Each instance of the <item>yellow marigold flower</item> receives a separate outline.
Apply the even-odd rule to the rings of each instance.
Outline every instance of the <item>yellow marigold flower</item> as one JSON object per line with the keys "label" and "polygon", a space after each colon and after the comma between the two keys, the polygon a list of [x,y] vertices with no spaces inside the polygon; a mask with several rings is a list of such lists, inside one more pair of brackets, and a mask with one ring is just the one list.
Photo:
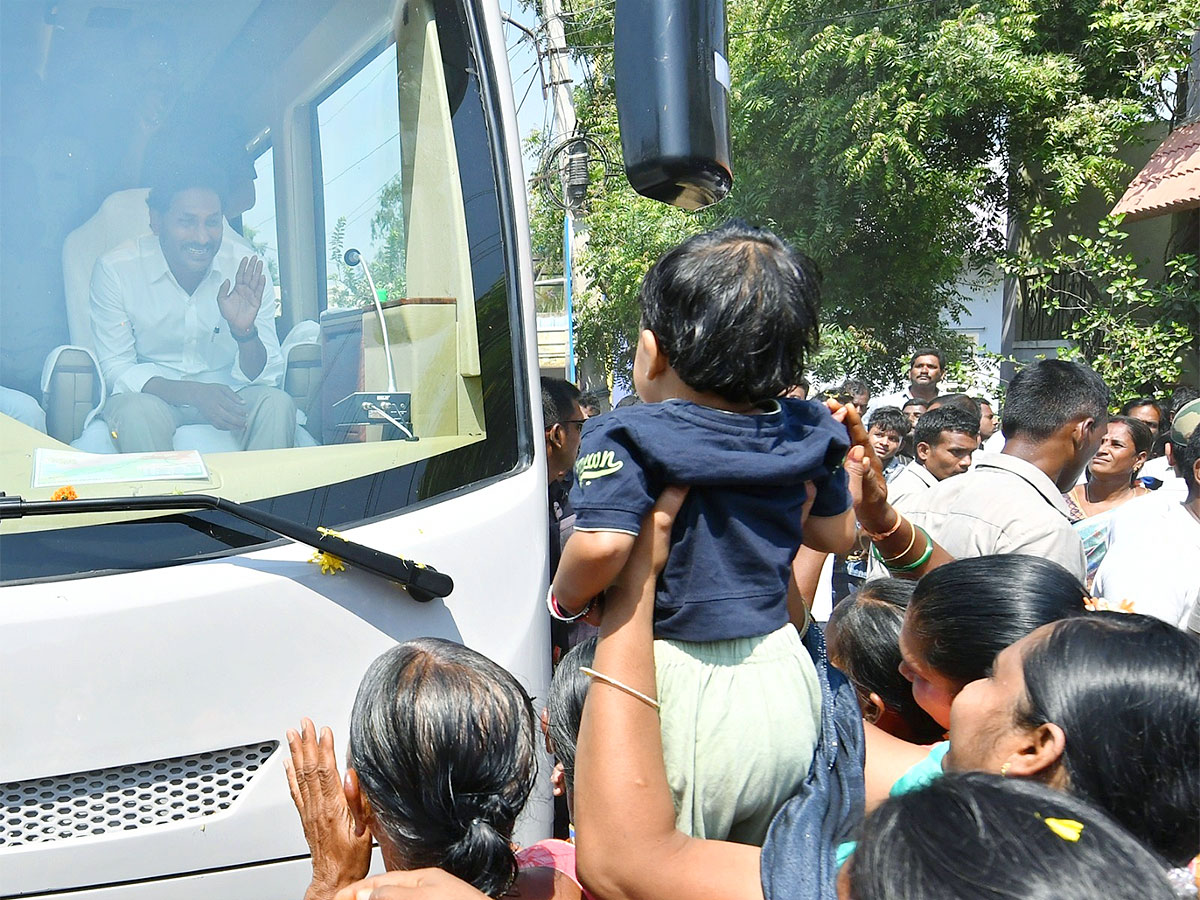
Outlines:
{"label": "yellow marigold flower", "polygon": [[309,561],[319,566],[322,574],[328,575],[337,573],[345,570],[345,564],[341,559],[327,552],[322,551],[318,551],[313,554]]}
{"label": "yellow marigold flower", "polygon": [[68,485],[59,488],[52,495],[51,500],[55,501],[72,500],[78,499],[78,495],[73,486]]}

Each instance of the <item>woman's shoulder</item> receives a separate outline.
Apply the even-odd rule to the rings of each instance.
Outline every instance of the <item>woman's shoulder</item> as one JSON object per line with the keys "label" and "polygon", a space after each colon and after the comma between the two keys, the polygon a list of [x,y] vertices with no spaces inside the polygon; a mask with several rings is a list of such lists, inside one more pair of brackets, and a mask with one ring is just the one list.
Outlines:
{"label": "woman's shoulder", "polygon": [[927,755],[922,759],[911,766],[893,785],[890,792],[893,796],[909,792],[926,785],[943,775],[943,764],[944,758],[949,749],[949,741],[942,741],[929,747]]}
{"label": "woman's shoulder", "polygon": [[518,880],[519,895],[526,900],[582,900],[587,897],[576,876],[576,847],[567,841],[555,839],[546,839],[519,849],[516,854],[519,871]]}

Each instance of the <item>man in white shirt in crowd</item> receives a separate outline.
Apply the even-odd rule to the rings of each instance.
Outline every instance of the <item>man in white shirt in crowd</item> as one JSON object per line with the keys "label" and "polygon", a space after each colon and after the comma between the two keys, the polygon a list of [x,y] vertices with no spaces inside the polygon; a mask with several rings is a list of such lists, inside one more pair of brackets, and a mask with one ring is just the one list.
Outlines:
{"label": "man in white shirt in crowd", "polygon": [[868,412],[883,406],[894,406],[903,409],[909,399],[916,399],[928,404],[938,396],[938,386],[945,373],[945,361],[943,353],[938,349],[930,347],[920,347],[915,350],[910,361],[910,369],[906,372],[909,382],[906,390],[898,393],[872,398],[868,405]]}
{"label": "man in white shirt in crowd", "polygon": [[[905,516],[925,529],[953,557],[962,558],[996,554],[1019,553],[1035,555],[1061,564],[1083,583],[1087,571],[1081,539],[1069,520],[1069,512],[1061,493],[1070,489],[1097,449],[1107,428],[1110,393],[1100,376],[1083,364],[1052,359],[1040,361],[1022,369],[1012,380],[1005,400],[1002,429],[1007,443],[1000,454],[983,454],[971,472],[938,483],[900,504]],[[919,426],[935,413],[923,415]]]}
{"label": "man in white shirt in crowd", "polygon": [[222,203],[225,176],[214,166],[186,164],[161,175],[148,196],[152,234],[122,245],[99,258],[93,273],[90,300],[93,331],[100,363],[110,394],[102,411],[119,452],[171,450],[178,426],[205,423],[233,434],[243,450],[292,447],[296,425],[296,407],[288,394],[277,387],[285,369],[275,328],[273,285],[260,260],[224,226]]}
{"label": "man in white shirt in crowd", "polygon": [[903,511],[909,498],[927,490],[945,479],[966,473],[969,469],[978,443],[979,423],[973,415],[953,406],[943,406],[924,414],[918,421],[914,433],[914,449],[917,456],[897,473],[888,483],[888,497],[891,504]]}
{"label": "man in white shirt in crowd", "polygon": [[1182,628],[1195,618],[1200,601],[1200,400],[1194,400],[1179,411],[1175,418],[1167,446],[1175,472],[1188,489],[1182,501],[1175,495],[1162,496],[1162,490],[1125,504],[1114,516],[1110,526],[1108,551],[1096,574],[1092,591],[1113,606],[1132,606],[1133,611],[1162,619]]}

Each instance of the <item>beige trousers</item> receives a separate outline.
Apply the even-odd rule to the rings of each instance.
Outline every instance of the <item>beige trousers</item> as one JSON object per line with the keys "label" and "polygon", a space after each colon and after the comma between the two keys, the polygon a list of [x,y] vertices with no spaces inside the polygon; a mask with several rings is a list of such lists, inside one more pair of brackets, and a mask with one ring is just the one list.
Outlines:
{"label": "beige trousers", "polygon": [[[173,450],[174,433],[179,426],[191,424],[209,424],[194,407],[174,407],[151,393],[118,393],[108,397],[102,413],[120,453]],[[247,403],[247,420],[245,429],[232,433],[243,451],[293,447],[296,425],[296,407],[290,395],[280,389],[263,385],[250,385],[236,392]]]}

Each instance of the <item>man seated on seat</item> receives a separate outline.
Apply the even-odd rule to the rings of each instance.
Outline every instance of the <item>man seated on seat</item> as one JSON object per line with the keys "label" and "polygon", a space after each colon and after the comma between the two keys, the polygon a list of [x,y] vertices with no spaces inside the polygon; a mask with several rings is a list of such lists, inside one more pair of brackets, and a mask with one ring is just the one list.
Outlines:
{"label": "man seated on seat", "polygon": [[296,409],[289,395],[277,387],[285,369],[275,328],[273,287],[260,259],[242,253],[250,248],[223,238],[223,177],[219,170],[200,164],[157,176],[147,199],[152,234],[122,245],[99,258],[93,272],[90,299],[93,332],[100,364],[110,392],[102,412],[119,452],[172,450],[175,430],[181,425],[206,423],[233,434],[242,450],[292,447],[296,425]]}

